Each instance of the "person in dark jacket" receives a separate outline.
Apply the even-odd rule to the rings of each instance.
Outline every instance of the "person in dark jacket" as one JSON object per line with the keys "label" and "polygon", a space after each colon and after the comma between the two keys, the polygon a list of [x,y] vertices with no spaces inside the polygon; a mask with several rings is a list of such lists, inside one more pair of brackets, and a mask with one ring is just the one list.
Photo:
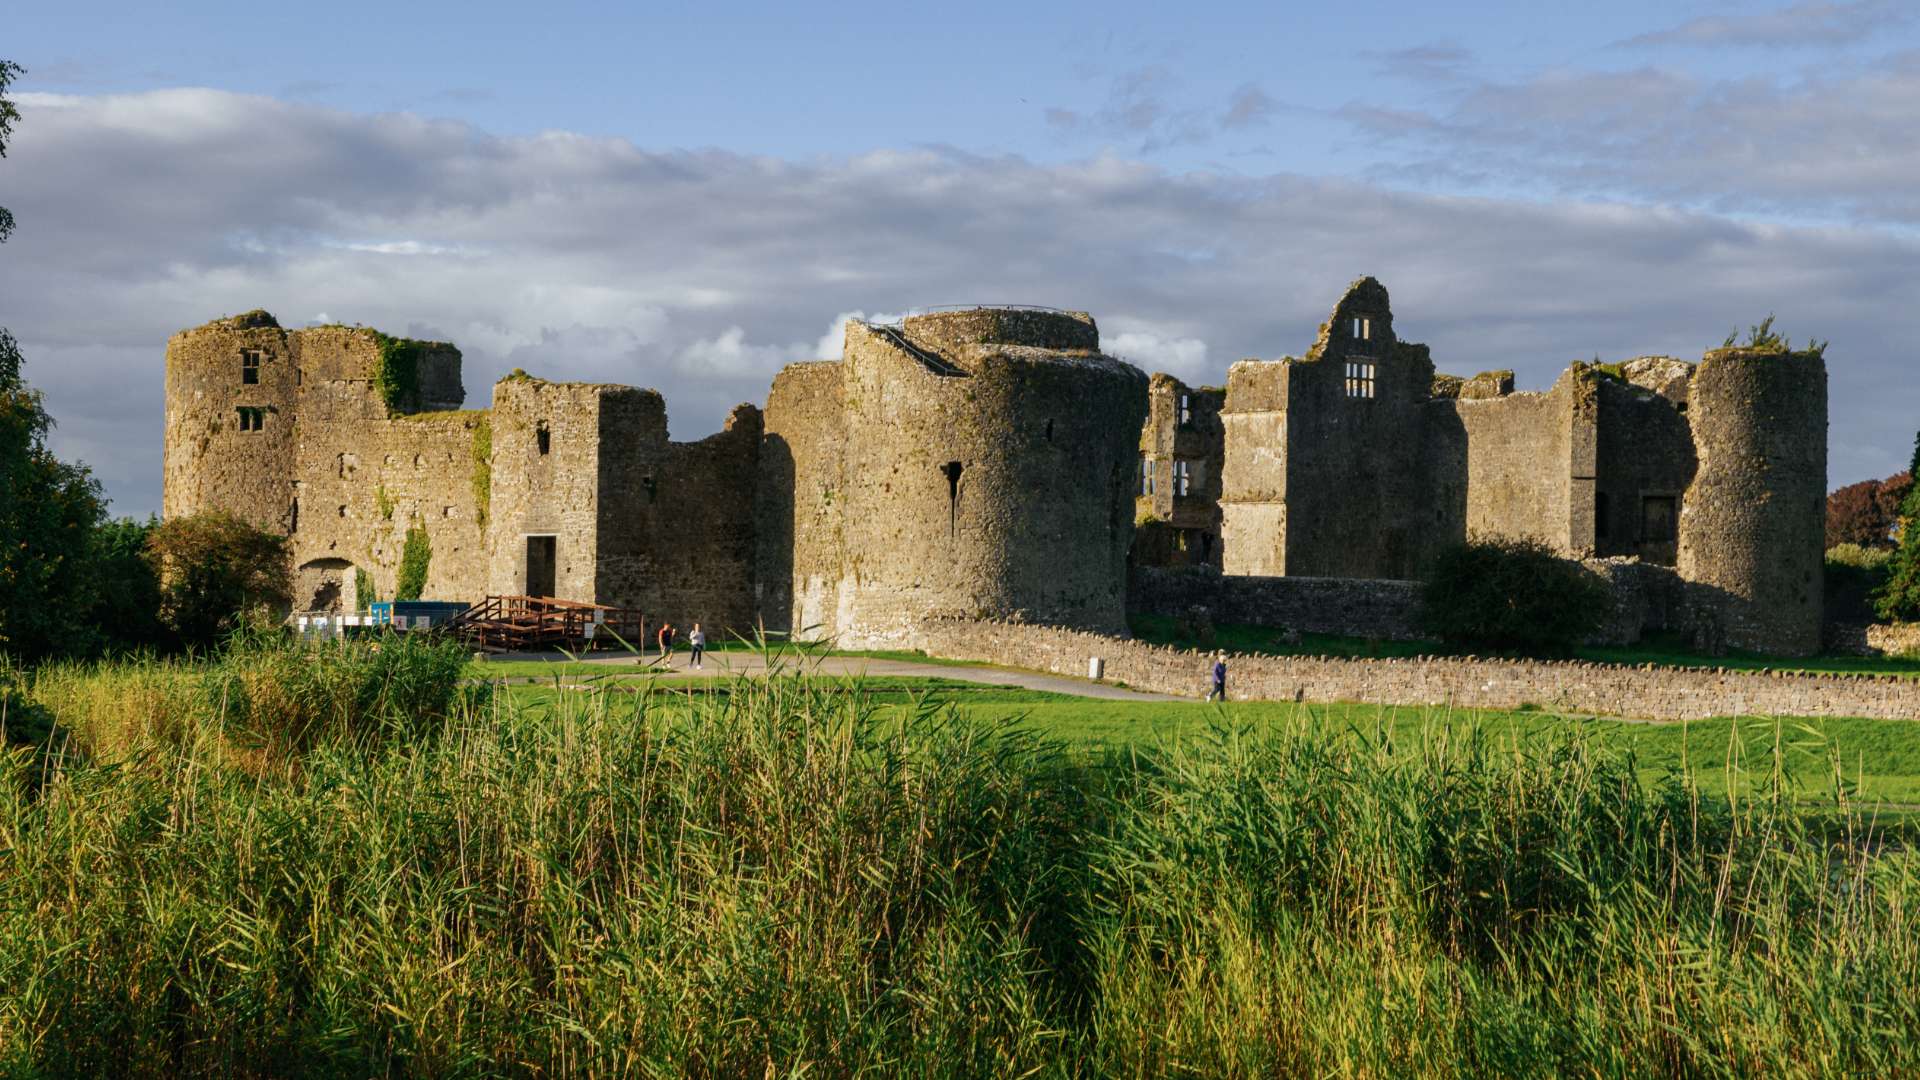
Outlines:
{"label": "person in dark jacket", "polygon": [[1226,699],[1226,679],[1227,673],[1226,654],[1222,652],[1217,654],[1211,670],[1211,688],[1206,698],[1209,703],[1217,697],[1223,703]]}

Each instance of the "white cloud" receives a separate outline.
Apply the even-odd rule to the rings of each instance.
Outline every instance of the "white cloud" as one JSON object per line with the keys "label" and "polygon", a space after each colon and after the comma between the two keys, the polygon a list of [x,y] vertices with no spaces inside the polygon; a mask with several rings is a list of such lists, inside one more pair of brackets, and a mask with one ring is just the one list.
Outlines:
{"label": "white cloud", "polygon": [[[801,163],[712,152],[653,152],[624,141],[557,133],[514,139],[402,114],[361,115],[210,90],[28,101],[0,177],[21,229],[0,253],[0,316],[22,340],[33,379],[60,421],[55,445],[96,465],[122,513],[158,507],[163,343],[174,330],[261,305],[297,325],[303,312],[456,342],[463,350],[471,405],[508,369],[655,387],[667,396],[676,439],[714,431],[735,402],[762,402],[776,368],[791,360],[838,356],[840,323],[850,314],[956,302],[1030,302],[1093,311],[1112,349],[1197,382],[1220,382],[1231,359],[1299,352],[1349,279],[1373,272],[1393,289],[1399,331],[1430,343],[1443,370],[1515,367],[1527,385],[1544,385],[1568,360],[1662,351],[1688,355],[1774,310],[1789,334],[1831,338],[1836,481],[1895,472],[1907,459],[1920,392],[1906,367],[1920,316],[1908,293],[1920,270],[1920,243],[1875,229],[1758,227],[1699,213],[1609,203],[1557,205],[1395,193],[1365,184],[1287,176],[1175,175],[1117,155],[1052,166],[930,148]],[[341,248],[339,241],[418,244],[405,255]]]}
{"label": "white cloud", "polygon": [[1799,3],[1765,12],[1698,17],[1666,30],[1638,35],[1619,44],[1629,47],[1663,46],[1800,48],[1854,43],[1912,19],[1913,11],[1901,0],[1857,0],[1853,2],[1832,2],[1828,0],[1805,0]]}

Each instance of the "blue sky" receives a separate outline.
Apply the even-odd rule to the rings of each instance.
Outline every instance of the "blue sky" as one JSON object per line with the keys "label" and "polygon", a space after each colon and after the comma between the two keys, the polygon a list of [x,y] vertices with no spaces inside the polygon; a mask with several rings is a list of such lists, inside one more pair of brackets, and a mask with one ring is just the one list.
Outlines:
{"label": "blue sky", "polygon": [[95,464],[122,513],[158,507],[159,357],[172,330],[261,304],[292,325],[324,317],[452,338],[467,352],[470,403],[507,367],[656,386],[666,393],[679,439],[708,433],[735,400],[759,400],[779,364],[833,351],[838,320],[921,304],[1007,300],[1090,307],[1115,351],[1190,379],[1219,382],[1232,359],[1298,351],[1348,279],[1373,272],[1394,289],[1399,324],[1451,371],[1514,366],[1524,386],[1542,387],[1568,360],[1666,351],[1687,357],[1772,310],[1791,333],[1833,340],[1833,480],[1843,482],[1900,468],[1920,415],[1909,345],[1920,333],[1911,287],[1920,277],[1920,13],[1912,3],[1794,3],[1192,5],[680,6],[610,11],[603,5],[16,4],[0,54],[30,68],[15,88],[25,114],[0,173],[0,202],[20,216],[20,234],[0,251],[0,324],[14,328],[60,422],[59,447]]}

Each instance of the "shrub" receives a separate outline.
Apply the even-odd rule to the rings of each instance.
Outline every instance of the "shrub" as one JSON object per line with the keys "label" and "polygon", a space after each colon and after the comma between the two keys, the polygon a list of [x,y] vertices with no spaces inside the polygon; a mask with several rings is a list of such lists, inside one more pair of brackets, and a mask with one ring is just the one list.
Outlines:
{"label": "shrub", "polygon": [[188,647],[208,647],[247,621],[250,616],[272,617],[283,614],[292,596],[287,538],[258,530],[230,515],[218,512],[166,520],[154,529],[147,542],[147,551],[161,583],[161,620]]}
{"label": "shrub", "polygon": [[1422,616],[1425,631],[1451,644],[1506,650],[1565,652],[1600,628],[1613,600],[1608,586],[1577,564],[1561,558],[1537,540],[1475,539],[1442,552],[1434,562],[1424,589]]}

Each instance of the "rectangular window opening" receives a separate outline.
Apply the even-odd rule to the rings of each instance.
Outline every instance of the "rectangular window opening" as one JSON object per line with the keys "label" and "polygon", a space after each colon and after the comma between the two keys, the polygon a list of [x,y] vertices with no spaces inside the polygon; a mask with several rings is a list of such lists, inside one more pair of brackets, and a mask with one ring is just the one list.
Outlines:
{"label": "rectangular window opening", "polygon": [[236,411],[238,415],[238,429],[242,432],[257,432],[264,429],[264,420],[267,410],[262,407],[238,407]]}
{"label": "rectangular window opening", "polygon": [[1173,466],[1174,495],[1183,497],[1190,495],[1191,479],[1191,472],[1190,463],[1186,461],[1176,461]]}
{"label": "rectangular window opening", "polygon": [[1350,398],[1371,399],[1375,397],[1375,366],[1372,362],[1350,361],[1345,364],[1345,395]]}
{"label": "rectangular window opening", "polygon": [[1140,495],[1153,495],[1155,491],[1155,460],[1144,455],[1141,459],[1141,480]]}
{"label": "rectangular window opening", "polygon": [[1183,425],[1190,423],[1192,418],[1190,396],[1183,393],[1179,396],[1178,411],[1179,418],[1178,422]]}
{"label": "rectangular window opening", "polygon": [[247,349],[242,351],[242,383],[249,385],[259,384],[260,379],[260,367],[262,355],[260,350]]}
{"label": "rectangular window opening", "polygon": [[537,448],[538,454],[543,456],[549,454],[551,445],[551,437],[548,425],[543,421],[538,424],[536,432]]}
{"label": "rectangular window opening", "polygon": [[1351,335],[1354,339],[1363,341],[1371,339],[1371,317],[1357,316],[1351,319],[1350,327]]}
{"label": "rectangular window opening", "polygon": [[1649,542],[1667,542],[1677,539],[1677,500],[1674,495],[1646,496],[1642,498],[1642,540]]}

